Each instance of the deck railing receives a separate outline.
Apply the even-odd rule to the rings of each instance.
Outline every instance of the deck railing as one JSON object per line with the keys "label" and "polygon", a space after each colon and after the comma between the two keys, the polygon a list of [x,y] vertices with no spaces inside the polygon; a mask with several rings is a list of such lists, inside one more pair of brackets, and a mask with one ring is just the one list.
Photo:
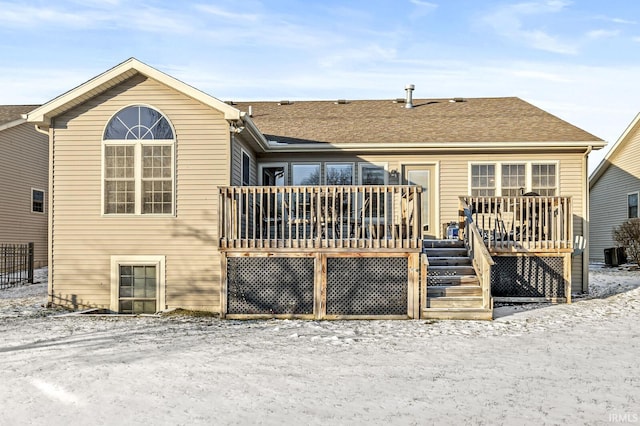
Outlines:
{"label": "deck railing", "polygon": [[511,251],[567,251],[573,249],[573,235],[572,204],[571,197],[543,196],[496,197],[492,196],[482,197],[460,196],[461,211],[464,205],[468,206],[471,217],[490,252]]}
{"label": "deck railing", "polygon": [[483,305],[483,309],[488,309],[492,308],[491,295],[491,268],[495,263],[486,247],[484,239],[474,220],[471,208],[464,197],[460,197],[460,202],[461,220],[464,224],[464,231],[462,235],[470,256],[474,269],[479,280],[482,291]]}
{"label": "deck railing", "polygon": [[220,229],[220,247],[224,249],[245,248],[381,248],[385,249],[420,248],[422,235],[419,212],[421,187],[408,185],[378,186],[288,186],[272,187],[262,186],[220,187],[219,225]]}

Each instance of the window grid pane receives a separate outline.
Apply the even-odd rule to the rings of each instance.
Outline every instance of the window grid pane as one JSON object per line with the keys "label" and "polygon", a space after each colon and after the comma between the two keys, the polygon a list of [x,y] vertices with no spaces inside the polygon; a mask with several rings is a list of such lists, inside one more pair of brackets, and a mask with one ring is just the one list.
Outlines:
{"label": "window grid pane", "polygon": [[142,181],[143,197],[142,214],[168,214],[172,212],[173,189],[172,178],[172,146],[166,145],[145,145],[142,147],[143,159],[143,179]]}
{"label": "window grid pane", "polygon": [[166,214],[171,213],[172,209],[173,187],[171,180],[153,180],[149,181],[143,181],[143,214]]}
{"label": "window grid pane", "polygon": [[542,196],[555,196],[557,192],[556,173],[556,164],[532,164],[532,191],[541,195]]}
{"label": "window grid pane", "polygon": [[32,190],[32,212],[44,213],[44,192],[42,191],[36,190]]}
{"label": "window grid pane", "polygon": [[119,271],[119,312],[127,314],[138,314],[145,313],[152,314],[156,312],[156,266],[138,265],[133,266],[127,265],[121,265]]}
{"label": "window grid pane", "polygon": [[495,196],[495,164],[475,164],[471,166],[471,196]]}
{"label": "window grid pane", "polygon": [[507,196],[512,197],[521,195],[526,185],[525,164],[502,164],[502,179],[501,190],[502,196]]}

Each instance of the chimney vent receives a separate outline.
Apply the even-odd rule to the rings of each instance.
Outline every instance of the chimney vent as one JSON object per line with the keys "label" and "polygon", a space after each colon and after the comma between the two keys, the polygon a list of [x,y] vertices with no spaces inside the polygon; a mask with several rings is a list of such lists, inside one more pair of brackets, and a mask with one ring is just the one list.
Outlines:
{"label": "chimney vent", "polygon": [[406,95],[405,108],[413,108],[413,100],[412,93],[415,88],[414,84],[409,84],[405,86]]}

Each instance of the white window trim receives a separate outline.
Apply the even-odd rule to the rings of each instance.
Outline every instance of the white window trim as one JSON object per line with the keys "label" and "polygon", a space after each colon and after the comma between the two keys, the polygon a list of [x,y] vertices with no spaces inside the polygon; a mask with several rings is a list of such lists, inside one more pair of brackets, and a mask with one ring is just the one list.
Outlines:
{"label": "white window trim", "polygon": [[[177,196],[176,171],[177,167],[176,148],[177,141],[176,130],[166,114],[160,109],[149,104],[141,103],[132,103],[122,107],[113,113],[105,123],[101,135],[101,211],[101,216],[108,217],[131,217],[135,216],[154,217],[159,217],[163,218],[176,216],[176,200]],[[142,145],[172,145],[172,204],[171,213],[162,213],[142,214]],[[110,145],[133,145],[135,162],[134,168],[135,190],[136,197],[135,202],[134,213],[106,213],[104,201],[105,199],[105,176],[106,172],[105,157],[105,146]],[[133,140],[104,139],[104,134],[108,125],[115,116],[123,110],[132,106],[141,106],[149,108],[159,112],[168,122],[173,134],[174,138],[171,140],[157,139]]]}
{"label": "white window trim", "polygon": [[284,175],[283,177],[285,186],[289,184],[288,175],[288,162],[268,162],[264,163],[258,163],[258,180],[261,186],[264,186],[264,182],[262,180],[263,172],[263,168],[269,168],[282,167],[284,171]]}
{"label": "white window trim", "polygon": [[[46,210],[46,191],[36,188],[31,188],[31,203],[30,207],[31,213],[40,214],[45,214]],[[34,191],[37,191],[42,192],[43,196],[42,204],[43,202],[43,208],[42,212],[36,211],[34,211],[33,207],[34,199],[33,194],[34,196]]]}
{"label": "white window trim", "polygon": [[318,185],[322,185],[323,184],[322,179],[322,163],[320,162],[307,162],[302,161],[298,162],[292,162],[290,163],[291,167],[291,171],[292,183],[293,185],[294,171],[294,166],[297,165],[305,165],[309,166],[313,165],[319,167],[319,177],[320,183],[319,181]]}
{"label": "white window trim", "polygon": [[325,162],[324,165],[324,184],[328,184],[327,174],[327,170],[329,166],[335,165],[335,166],[339,165],[343,165],[350,166],[351,168],[351,184],[349,185],[353,185],[355,181],[355,163],[353,162]]}
{"label": "white window trim", "polygon": [[[129,217],[134,216],[157,217],[174,217],[176,209],[176,159],[175,140],[170,141],[164,140],[127,141],[119,140],[114,140],[104,141],[102,143],[101,165],[102,169],[101,196],[101,212],[102,216],[111,217]],[[142,213],[143,198],[142,193],[142,147],[147,145],[159,146],[166,145],[172,146],[172,200],[171,213]],[[134,146],[134,168],[135,202],[134,213],[105,213],[105,182],[106,178],[105,151],[106,146],[119,146],[117,145],[130,146]]]}
{"label": "white window trim", "polygon": [[384,185],[388,185],[388,162],[358,162],[358,178],[357,180],[359,185],[363,185],[362,182],[362,175],[363,177],[362,168],[369,166],[375,166],[381,168],[386,172],[383,174],[384,178]]}
{"label": "white window trim", "polygon": [[399,169],[401,174],[400,179],[403,180],[402,174],[405,166],[434,166],[434,183],[435,187],[432,189],[434,200],[434,205],[435,211],[434,218],[435,232],[436,238],[442,238],[442,227],[438,224],[442,223],[440,221],[440,161],[433,162],[399,162]]}
{"label": "white window trim", "polygon": [[530,161],[527,166],[528,182],[529,188],[527,192],[533,190],[532,185],[532,167],[535,163],[535,165],[555,165],[555,171],[556,193],[557,197],[560,193],[560,178],[559,180],[560,172],[560,168],[559,161]]}
{"label": "white window trim", "polygon": [[495,179],[495,196],[502,196],[502,165],[504,164],[525,165],[525,173],[526,185],[524,189],[525,193],[532,191],[532,165],[555,165],[556,176],[555,176],[557,196],[561,193],[560,180],[559,178],[560,168],[558,160],[548,160],[515,161],[468,161],[468,194],[471,194],[472,188],[472,165],[484,165],[488,164],[495,165],[496,174]]}
{"label": "white window trim", "polygon": [[501,172],[498,171],[502,163],[494,161],[472,161],[468,163],[468,171],[467,175],[468,179],[468,194],[471,194],[472,190],[472,165],[495,165],[494,169],[496,174],[495,179],[495,190],[496,196],[501,190],[500,183],[501,185]]}
{"label": "white window trim", "polygon": [[157,279],[156,298],[156,312],[166,309],[165,264],[165,256],[157,255],[117,255],[110,258],[111,265],[110,288],[111,292],[110,305],[111,312],[119,312],[119,268],[121,265],[128,266],[156,266]]}
{"label": "white window trim", "polygon": [[637,211],[637,215],[634,217],[636,218],[640,217],[640,192],[638,191],[634,191],[636,192],[631,192],[627,193],[626,202],[626,219],[631,219],[631,217],[629,217],[629,209],[630,205],[629,204],[629,196],[632,195],[636,195],[638,202]]}

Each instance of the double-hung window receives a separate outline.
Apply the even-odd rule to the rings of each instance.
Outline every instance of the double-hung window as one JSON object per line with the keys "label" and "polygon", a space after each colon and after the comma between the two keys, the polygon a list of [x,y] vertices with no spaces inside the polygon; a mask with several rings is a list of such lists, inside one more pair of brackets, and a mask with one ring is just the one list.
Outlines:
{"label": "double-hung window", "polygon": [[525,193],[533,193],[543,196],[553,196],[558,195],[558,164],[554,162],[524,162],[520,163],[506,162],[497,162],[495,163],[471,163],[469,168],[470,176],[470,195],[475,196],[501,196],[510,197],[519,196]]}
{"label": "double-hung window", "polygon": [[627,211],[628,209],[628,218],[635,218],[639,217],[638,214],[639,196],[638,192],[634,192],[636,193],[631,193],[627,195],[628,206]]}
{"label": "double-hung window", "polygon": [[542,196],[553,196],[557,195],[556,191],[557,185],[557,175],[556,164],[531,164],[531,174],[532,178],[531,191],[537,193]]}
{"label": "double-hung window", "polygon": [[502,164],[501,168],[502,173],[501,178],[501,195],[504,196],[514,197],[522,194],[521,190],[526,187],[526,183],[525,164]]}
{"label": "double-hung window", "polygon": [[496,169],[495,164],[473,164],[471,167],[471,196],[492,196],[496,195]]}
{"label": "double-hung window", "polygon": [[44,195],[44,191],[36,189],[31,189],[32,195],[31,211],[37,213],[44,213],[44,201],[45,199]]}
{"label": "double-hung window", "polygon": [[168,120],[158,111],[146,106],[134,105],[122,109],[110,120],[105,130],[103,140],[103,213],[108,214],[174,214],[175,139],[173,130]]}

